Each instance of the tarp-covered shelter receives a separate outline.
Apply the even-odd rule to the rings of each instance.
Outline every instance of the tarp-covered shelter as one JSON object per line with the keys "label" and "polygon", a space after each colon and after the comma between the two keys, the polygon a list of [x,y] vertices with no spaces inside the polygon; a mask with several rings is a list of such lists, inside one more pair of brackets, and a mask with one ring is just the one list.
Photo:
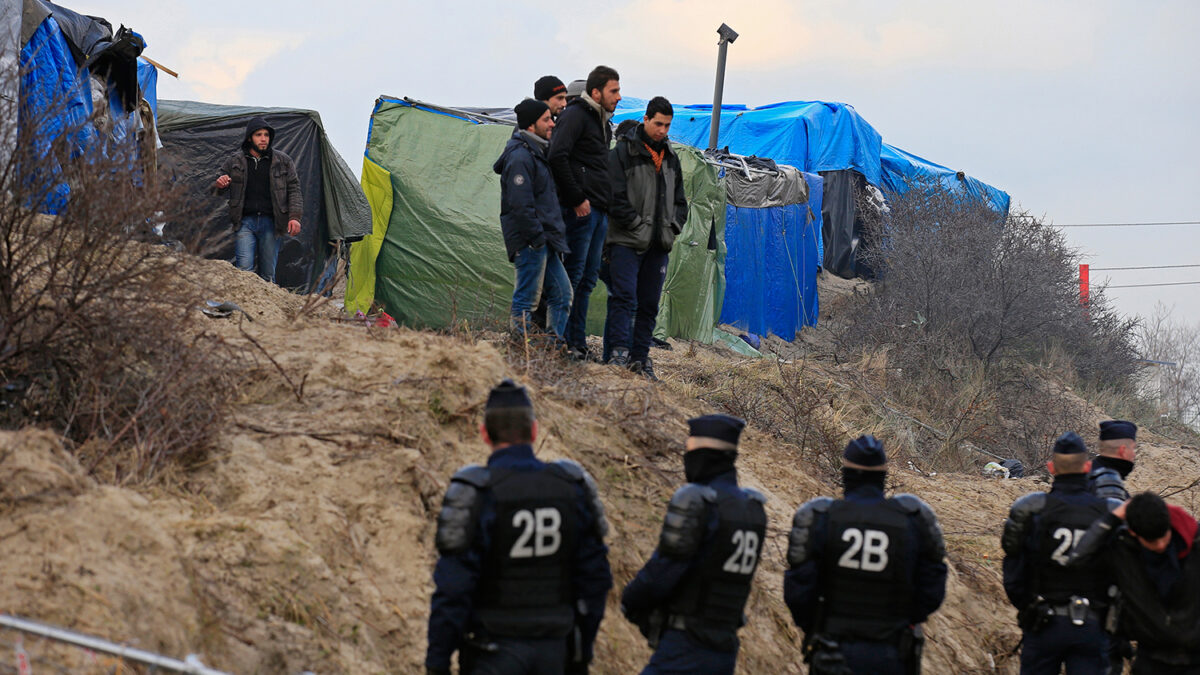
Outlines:
{"label": "tarp-covered shelter", "polygon": [[[247,124],[253,116],[262,116],[275,130],[274,147],[289,155],[295,162],[304,201],[304,215],[301,232],[297,237],[283,237],[277,264],[276,280],[284,288],[307,288],[318,279],[331,252],[330,241],[356,242],[371,233],[371,211],[360,184],[325,134],[319,114],[312,110],[221,105],[164,99],[158,102],[158,124],[162,147],[163,168],[207,200],[205,231],[215,234],[232,231],[226,199],[209,192],[222,163],[231,154],[240,150]],[[233,243],[231,238],[221,256],[232,258]]]}
{"label": "tarp-covered shelter", "polygon": [[[824,188],[821,224],[824,248],[823,267],[842,277],[872,276],[874,271],[864,268],[856,252],[864,242],[860,195],[868,184],[893,192],[912,181],[934,176],[944,184],[972,196],[981,196],[1000,213],[1008,213],[1009,196],[996,188],[883,143],[881,135],[847,103],[792,101],[751,108],[743,105],[722,105],[719,126],[719,145],[736,154],[766,158],[823,176]],[[673,139],[703,148],[707,147],[713,111],[711,105],[677,105],[670,133]],[[614,116],[614,122],[643,117],[645,105],[642,101],[624,101]]]}
{"label": "tarp-covered shelter", "polygon": [[819,228],[817,224],[820,202],[813,203],[813,192],[820,194],[822,178],[815,174],[805,174],[790,166],[777,166],[772,169],[738,168],[726,161],[725,172],[727,201],[725,230],[727,247],[725,304],[719,321],[758,335],[775,334],[790,342],[801,328],[816,324],[818,309],[816,278],[819,265]]}
{"label": "tarp-covered shelter", "polygon": [[[463,320],[505,321],[510,309],[514,271],[508,261],[499,224],[500,182],[492,167],[515,128],[506,120],[469,110],[442,108],[406,99],[380,97],[371,115],[362,180],[374,217],[373,235],[351,247],[351,282],[347,289],[346,310],[368,311],[374,302],[406,325],[442,327]],[[716,169],[695,149],[677,145],[690,204],[689,218],[670,256],[656,334],[711,342],[724,293],[725,220],[725,189]],[[595,333],[602,327],[606,308],[603,284],[598,286],[590,308],[589,331]]]}
{"label": "tarp-covered shelter", "polygon": [[[94,153],[107,154],[115,147],[126,149],[135,142],[146,166],[153,166],[155,89],[156,75],[153,68],[138,57],[147,44],[139,34],[122,26],[117,31],[103,18],[82,15],[45,0],[23,0],[18,17],[19,55],[14,66],[6,51],[4,77],[19,76],[18,113],[18,135],[39,156],[45,156],[52,143],[66,134],[72,160]],[[70,188],[63,182],[37,208],[48,213],[57,213],[68,200]],[[11,37],[14,27],[12,15],[6,15],[6,35]],[[50,166],[51,176],[62,169]],[[10,9],[17,3],[6,3]]]}

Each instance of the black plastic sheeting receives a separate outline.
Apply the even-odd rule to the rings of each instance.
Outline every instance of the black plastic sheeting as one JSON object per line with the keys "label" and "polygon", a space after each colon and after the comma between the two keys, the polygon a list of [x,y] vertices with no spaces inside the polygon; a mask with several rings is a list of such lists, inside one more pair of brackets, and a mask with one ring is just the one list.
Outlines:
{"label": "black plastic sheeting", "polygon": [[858,198],[866,188],[866,181],[862,174],[850,169],[819,172],[824,180],[822,210],[822,231],[824,247],[824,268],[837,276],[848,279],[856,278],[875,279],[875,273],[862,258],[862,253],[872,245],[864,235],[865,227]]}
{"label": "black plastic sheeting", "polygon": [[[321,273],[327,253],[328,228],[326,221],[321,160],[321,129],[308,115],[296,114],[262,114],[275,131],[273,148],[282,151],[294,160],[301,185],[304,207],[301,233],[294,238],[283,235],[276,270],[276,282],[284,288],[308,289]],[[229,216],[227,199],[208,192],[219,174],[220,166],[229,155],[240,150],[247,124],[252,114],[242,117],[216,119],[206,124],[162,132],[163,147],[159,155],[163,171],[172,172],[175,180],[185,183],[204,204],[206,217],[202,229],[206,237],[234,232]],[[231,236],[215,257],[233,261],[233,240]],[[187,240],[194,233],[176,230],[169,225],[165,236]]]}

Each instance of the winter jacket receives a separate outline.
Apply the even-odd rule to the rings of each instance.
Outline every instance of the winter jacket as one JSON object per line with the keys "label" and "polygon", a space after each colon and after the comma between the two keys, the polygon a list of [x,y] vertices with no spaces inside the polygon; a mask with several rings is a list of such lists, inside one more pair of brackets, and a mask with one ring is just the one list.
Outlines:
{"label": "winter jacket", "polygon": [[541,144],[529,138],[529,133],[518,129],[513,134],[492,169],[501,176],[501,226],[509,261],[513,261],[517,252],[527,245],[536,248],[547,244],[553,250],[564,254],[568,252],[565,236],[565,227],[555,187],[555,181]]}
{"label": "winter jacket", "polygon": [[214,180],[212,190],[218,194],[228,194],[230,222],[235,230],[239,227],[242,219],[245,199],[248,157],[250,151],[252,134],[259,129],[267,128],[270,138],[266,152],[271,156],[270,190],[275,228],[278,234],[286,233],[288,220],[303,221],[303,200],[299,181],[293,160],[281,151],[273,149],[275,131],[262,117],[256,116],[248,122],[240,150],[230,155],[221,166],[219,175],[228,175],[232,182],[225,188],[218,188]]}
{"label": "winter jacket", "polygon": [[548,159],[553,170],[560,203],[565,208],[573,208],[588,200],[592,208],[604,212],[608,212],[610,200],[608,157],[611,133],[607,114],[585,94],[567,105],[557,119],[551,141]]}
{"label": "winter jacket", "polygon": [[676,236],[681,232],[688,215],[688,204],[684,188],[681,165],[668,140],[664,140],[661,172],[657,171],[639,125],[617,140],[609,163],[612,195],[606,244],[625,246],[644,253],[653,243],[665,251],[670,251]]}

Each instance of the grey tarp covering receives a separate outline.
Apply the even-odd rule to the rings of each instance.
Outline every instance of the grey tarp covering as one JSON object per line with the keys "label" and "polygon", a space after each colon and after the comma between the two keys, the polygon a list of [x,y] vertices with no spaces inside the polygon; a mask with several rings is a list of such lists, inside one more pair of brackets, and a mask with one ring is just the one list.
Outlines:
{"label": "grey tarp covering", "polygon": [[[193,188],[197,194],[205,194],[217,176],[218,168],[227,156],[239,149],[249,118],[260,114],[276,129],[275,146],[294,159],[303,190],[305,214],[301,236],[285,239],[278,258],[277,282],[284,287],[297,288],[308,286],[320,273],[329,250],[325,242],[335,240],[356,241],[371,233],[371,211],[359,182],[324,133],[319,114],[312,110],[221,105],[163,99],[158,102],[158,128],[163,144],[164,169]],[[230,230],[226,200],[209,196],[207,228],[214,233]]]}
{"label": "grey tarp covering", "polygon": [[736,207],[761,208],[808,203],[808,187],[799,170],[791,166],[779,165],[777,172],[745,172],[727,167],[726,175],[727,193],[729,204]]}
{"label": "grey tarp covering", "polygon": [[865,189],[867,183],[863,175],[851,169],[819,172],[825,181],[822,206],[823,234],[825,251],[824,268],[840,277],[848,279],[858,277],[869,279],[874,277],[873,271],[867,268],[859,253],[870,244],[864,240],[864,224],[857,196]]}

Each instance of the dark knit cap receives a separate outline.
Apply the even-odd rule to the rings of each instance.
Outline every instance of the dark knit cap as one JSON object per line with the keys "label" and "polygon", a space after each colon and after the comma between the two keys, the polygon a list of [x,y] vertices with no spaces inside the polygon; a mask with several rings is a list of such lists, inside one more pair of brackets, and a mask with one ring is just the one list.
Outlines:
{"label": "dark knit cap", "polygon": [[1136,440],[1137,426],[1132,422],[1120,420],[1112,420],[1100,422],[1100,440],[1128,439],[1132,440]]}
{"label": "dark knit cap", "polygon": [[560,79],[552,75],[547,75],[538,79],[534,85],[534,98],[541,101],[545,101],[558,94],[566,92],[566,87]]}
{"label": "dark knit cap", "polygon": [[695,437],[707,437],[727,442],[736,445],[742,431],[745,426],[745,421],[739,418],[721,414],[710,414],[687,420],[690,429],[689,435]]}
{"label": "dark knit cap", "polygon": [[549,109],[545,102],[534,99],[524,99],[513,108],[517,118],[517,124],[520,129],[526,129],[534,124]]}
{"label": "dark knit cap", "polygon": [[506,378],[490,391],[486,404],[484,409],[501,408],[511,408],[532,407],[532,403],[525,388]]}
{"label": "dark knit cap", "polygon": [[872,435],[863,435],[846,444],[842,457],[848,462],[861,466],[869,467],[884,466],[887,461],[885,452],[882,443]]}
{"label": "dark knit cap", "polygon": [[1069,431],[1062,434],[1055,442],[1053,449],[1053,454],[1061,454],[1065,455],[1074,454],[1086,453],[1087,449],[1083,440],[1075,431]]}

